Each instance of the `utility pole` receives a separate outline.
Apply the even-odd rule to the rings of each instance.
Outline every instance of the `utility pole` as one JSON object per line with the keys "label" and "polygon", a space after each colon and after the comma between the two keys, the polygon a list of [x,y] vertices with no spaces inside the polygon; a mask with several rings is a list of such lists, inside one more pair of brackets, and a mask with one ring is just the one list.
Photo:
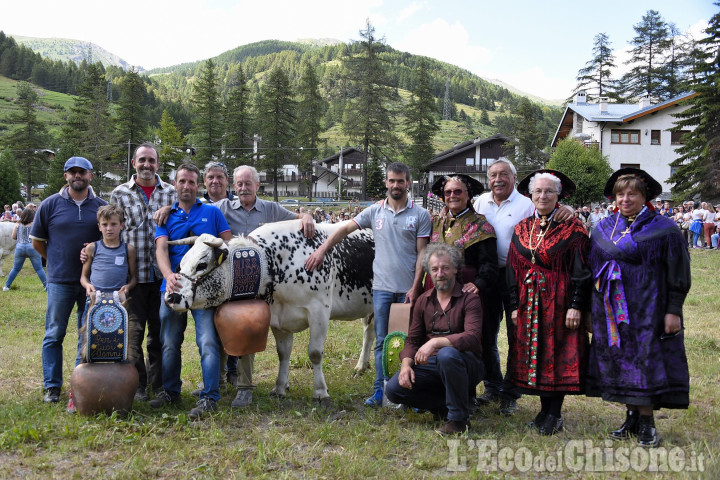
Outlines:
{"label": "utility pole", "polygon": [[339,155],[338,188],[338,202],[342,201],[342,183],[343,161],[343,152],[342,147],[338,146],[340,152]]}
{"label": "utility pole", "polygon": [[127,180],[125,181],[129,181],[130,179],[131,158],[131,139],[128,139],[128,152],[127,171],[127,177],[126,175]]}

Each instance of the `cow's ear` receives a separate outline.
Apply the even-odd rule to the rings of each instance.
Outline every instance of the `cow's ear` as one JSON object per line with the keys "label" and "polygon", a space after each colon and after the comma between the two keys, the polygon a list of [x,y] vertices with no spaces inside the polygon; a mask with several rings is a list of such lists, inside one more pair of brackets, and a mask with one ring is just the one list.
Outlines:
{"label": "cow's ear", "polygon": [[227,247],[223,246],[222,247],[216,248],[215,247],[216,256],[216,260],[217,266],[220,266],[226,259],[228,255],[228,251]]}

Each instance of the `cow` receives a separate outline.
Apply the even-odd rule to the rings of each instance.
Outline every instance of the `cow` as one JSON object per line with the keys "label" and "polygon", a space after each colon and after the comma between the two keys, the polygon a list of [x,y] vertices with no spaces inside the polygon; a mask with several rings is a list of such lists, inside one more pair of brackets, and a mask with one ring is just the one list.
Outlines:
{"label": "cow", "polygon": [[374,244],[372,232],[359,230],[351,234],[327,254],[322,268],[309,273],[304,267],[305,261],[341,224],[317,224],[314,238],[306,239],[301,232],[299,219],[263,225],[246,236],[234,237],[226,246],[221,239],[205,234],[191,240],[194,246],[184,255],[179,267],[180,291],[164,296],[166,304],[177,311],[218,306],[230,298],[232,278],[231,261],[227,261],[239,247],[256,246],[265,254],[269,281],[259,286],[258,297],[269,303],[271,314],[270,325],[275,338],[279,362],[278,377],[270,395],[285,397],[288,387],[289,363],[294,333],[310,328],[308,352],[314,372],[313,397],[324,404],[329,404],[329,396],[322,369],[323,350],[330,320],[353,320],[364,317],[363,347],[355,371],[360,373],[369,367],[369,359],[375,339],[374,329],[371,323]]}
{"label": "cow", "polygon": [[0,222],[0,277],[5,276],[2,268],[5,258],[6,257],[12,255],[16,246],[16,240],[12,238],[12,232],[16,224],[15,222]]}

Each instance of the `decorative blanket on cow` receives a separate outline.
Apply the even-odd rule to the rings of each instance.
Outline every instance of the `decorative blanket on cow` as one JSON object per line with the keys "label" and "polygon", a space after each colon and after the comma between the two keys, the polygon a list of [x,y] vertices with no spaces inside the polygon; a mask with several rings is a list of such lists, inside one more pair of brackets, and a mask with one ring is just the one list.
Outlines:
{"label": "decorative blanket on cow", "polygon": [[388,334],[384,339],[382,361],[383,372],[386,377],[392,377],[396,372],[400,370],[401,365],[400,354],[404,348],[407,335],[401,331],[395,331]]}
{"label": "decorative blanket on cow", "polygon": [[270,281],[268,271],[267,263],[263,249],[256,246],[239,247],[233,252],[232,259],[232,286],[230,300],[254,299],[258,294],[261,285]]}
{"label": "decorative blanket on cow", "polygon": [[97,299],[94,305],[90,308],[86,318],[87,362],[119,362],[127,360],[128,318],[127,312],[118,300],[116,292],[98,292]]}

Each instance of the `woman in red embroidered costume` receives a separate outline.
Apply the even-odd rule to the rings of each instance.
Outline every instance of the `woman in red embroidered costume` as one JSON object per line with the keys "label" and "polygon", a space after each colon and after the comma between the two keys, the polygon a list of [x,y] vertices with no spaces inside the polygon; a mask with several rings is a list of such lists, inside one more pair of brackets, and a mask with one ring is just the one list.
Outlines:
{"label": "woman in red embroidered costume", "polygon": [[531,197],[536,208],[534,215],[522,221],[516,226],[508,254],[507,283],[510,289],[512,316],[517,341],[511,380],[525,393],[540,396],[541,410],[531,424],[542,434],[550,435],[563,430],[562,405],[566,394],[581,394],[584,390],[584,378],[587,362],[588,340],[587,330],[581,320],[583,311],[587,309],[591,285],[591,273],[586,261],[590,241],[582,222],[576,218],[558,224],[554,218],[559,198],[571,195],[575,190],[575,184],[560,172],[544,169],[533,173],[519,183],[518,191]]}

